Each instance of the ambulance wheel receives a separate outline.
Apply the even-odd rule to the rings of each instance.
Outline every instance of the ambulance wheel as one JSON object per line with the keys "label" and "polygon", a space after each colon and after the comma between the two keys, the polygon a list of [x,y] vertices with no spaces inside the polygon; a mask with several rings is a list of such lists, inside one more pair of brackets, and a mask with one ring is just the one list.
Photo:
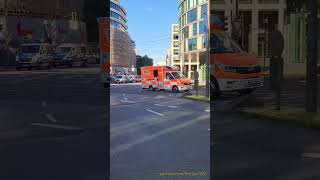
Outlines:
{"label": "ambulance wheel", "polygon": [[151,91],[155,91],[155,87],[154,89],[153,86],[149,86],[149,90]]}
{"label": "ambulance wheel", "polygon": [[173,86],[172,91],[174,93],[178,93],[179,91],[178,87],[177,86]]}
{"label": "ambulance wheel", "polygon": [[211,80],[212,78],[212,82],[210,84],[210,91],[212,96],[215,97],[219,97],[221,95],[221,91],[220,90],[219,85],[216,79],[212,77]]}

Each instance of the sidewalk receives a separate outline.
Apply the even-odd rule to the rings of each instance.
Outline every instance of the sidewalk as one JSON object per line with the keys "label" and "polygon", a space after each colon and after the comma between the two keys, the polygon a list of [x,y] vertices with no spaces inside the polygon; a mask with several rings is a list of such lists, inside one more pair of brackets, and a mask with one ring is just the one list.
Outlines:
{"label": "sidewalk", "polygon": [[0,72],[9,71],[11,71],[15,70],[15,66],[0,66]]}
{"label": "sidewalk", "polygon": [[274,92],[270,90],[269,85],[269,79],[265,78],[265,86],[259,89],[258,89],[248,96],[249,97],[238,106],[237,111],[246,115],[253,116],[260,118],[266,118],[280,121],[284,121],[292,123],[304,124],[313,127],[320,128],[320,113],[315,114],[305,113],[306,86],[306,81],[301,79],[284,79],[283,89],[281,95],[281,103],[280,110],[276,110],[275,101],[275,97]]}
{"label": "sidewalk", "polygon": [[206,97],[206,90],[205,88],[207,87],[203,86],[200,86],[198,92],[198,96],[196,96],[196,91],[193,85],[193,89],[185,93],[184,92],[184,97],[189,99],[201,101],[208,102],[210,102],[210,98]]}

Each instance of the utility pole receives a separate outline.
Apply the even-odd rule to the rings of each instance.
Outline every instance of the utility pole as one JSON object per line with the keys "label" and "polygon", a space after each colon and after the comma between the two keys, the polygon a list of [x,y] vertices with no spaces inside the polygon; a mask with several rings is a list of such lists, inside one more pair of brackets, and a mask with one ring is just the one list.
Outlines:
{"label": "utility pole", "polygon": [[317,4],[318,2],[314,0],[308,0],[306,1],[307,5],[307,10],[308,14],[307,19],[307,48],[306,79],[306,112],[310,112],[313,113],[317,112],[317,25],[318,27],[317,20],[317,10],[318,6]]}

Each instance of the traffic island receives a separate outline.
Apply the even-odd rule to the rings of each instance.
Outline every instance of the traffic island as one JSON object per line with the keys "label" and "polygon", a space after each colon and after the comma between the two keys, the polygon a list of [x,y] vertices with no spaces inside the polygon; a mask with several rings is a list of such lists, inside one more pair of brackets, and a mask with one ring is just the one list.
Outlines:
{"label": "traffic island", "polygon": [[237,112],[238,112],[245,115],[256,118],[264,118],[273,120],[278,121],[292,123],[296,124],[303,125],[310,128],[315,128],[319,129],[320,127],[320,113],[306,113],[304,109],[304,108],[289,107],[283,106],[282,106],[280,110],[276,110],[274,106],[257,106],[255,107],[241,107],[237,108]]}

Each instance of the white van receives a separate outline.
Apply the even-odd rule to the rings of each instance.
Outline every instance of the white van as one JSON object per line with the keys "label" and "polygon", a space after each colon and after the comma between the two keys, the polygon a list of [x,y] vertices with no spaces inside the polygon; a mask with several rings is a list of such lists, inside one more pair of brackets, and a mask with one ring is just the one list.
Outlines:
{"label": "white van", "polygon": [[85,45],[72,43],[65,43],[58,46],[55,51],[53,59],[53,66],[55,67],[61,65],[67,65],[70,67],[75,66],[73,65],[82,66],[86,66],[88,61],[87,54],[87,48]]}
{"label": "white van", "polygon": [[47,43],[24,43],[26,44],[21,44],[16,56],[16,69],[19,70],[23,68],[28,68],[26,69],[30,70],[34,67],[38,69],[41,69],[41,67],[45,67],[50,70],[53,58],[52,55],[53,48],[51,44]]}

